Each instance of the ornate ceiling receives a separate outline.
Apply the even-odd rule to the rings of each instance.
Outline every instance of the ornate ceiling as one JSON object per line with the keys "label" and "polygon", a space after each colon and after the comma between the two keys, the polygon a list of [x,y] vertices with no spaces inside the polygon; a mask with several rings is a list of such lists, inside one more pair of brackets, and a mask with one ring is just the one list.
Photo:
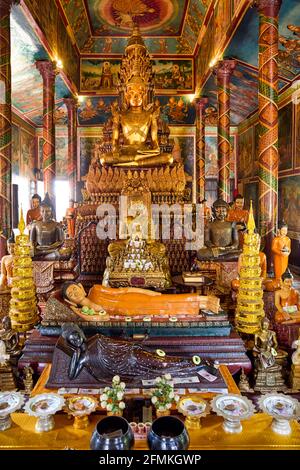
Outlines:
{"label": "ornate ceiling", "polygon": [[194,53],[199,35],[205,16],[206,11],[212,0],[57,0],[70,27],[80,53],[105,54],[109,53],[123,55],[126,39],[132,29],[133,22],[139,25],[150,53],[157,54],[175,54],[190,55]]}

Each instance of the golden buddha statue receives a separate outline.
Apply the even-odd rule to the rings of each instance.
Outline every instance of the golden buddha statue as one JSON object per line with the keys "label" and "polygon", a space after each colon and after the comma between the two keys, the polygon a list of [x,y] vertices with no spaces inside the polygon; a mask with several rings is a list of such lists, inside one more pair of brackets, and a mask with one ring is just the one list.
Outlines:
{"label": "golden buddha statue", "polygon": [[13,258],[15,242],[14,234],[13,231],[11,236],[7,241],[7,250],[9,254],[2,257],[1,261],[0,282],[0,292],[7,291],[9,291],[11,287],[13,274]]}
{"label": "golden buddha statue", "polygon": [[119,79],[119,89],[122,106],[121,110],[115,102],[112,106],[112,147],[111,151],[102,155],[99,161],[104,165],[150,167],[173,163],[173,159],[170,153],[161,152],[158,137],[158,122],[161,108],[152,100],[153,82],[153,76],[151,60],[137,26],[135,26],[128,42],[122,62]]}

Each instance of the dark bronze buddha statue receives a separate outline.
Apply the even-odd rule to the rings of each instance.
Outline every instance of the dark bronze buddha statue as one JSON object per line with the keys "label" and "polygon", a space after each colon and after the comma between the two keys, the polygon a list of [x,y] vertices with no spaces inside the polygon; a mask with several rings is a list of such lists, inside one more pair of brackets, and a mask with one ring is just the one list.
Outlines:
{"label": "dark bronze buddha statue", "polygon": [[[87,339],[77,324],[67,323],[62,326],[62,335],[59,339],[54,352],[53,365],[47,387],[80,385],[89,386],[110,384],[113,376],[118,375],[128,384],[141,387],[144,380],[150,380],[167,373],[175,377],[180,378],[182,383],[190,383],[192,377],[196,377],[193,386],[201,382],[198,372],[204,367],[211,366],[207,360],[184,358],[167,356],[162,350],[151,352],[137,342],[115,339],[98,334]],[[215,375],[219,375],[217,369],[213,368]]]}
{"label": "dark bronze buddha statue", "polygon": [[238,249],[239,245],[239,240],[238,233],[235,222],[230,222],[226,220],[229,206],[223,199],[217,199],[212,206],[213,212],[214,220],[205,225],[204,232],[204,247],[199,250],[197,254],[198,259],[201,260],[219,258],[225,259],[239,254],[241,250]]}
{"label": "dark bronze buddha statue", "polygon": [[32,228],[30,232],[30,239],[34,248],[34,258],[37,259],[56,260],[66,256],[68,253],[62,253],[60,250],[64,242],[65,238],[64,232],[60,224],[53,219],[53,212],[52,207],[49,202],[45,201],[41,204],[41,213],[42,221],[36,221],[32,224]]}

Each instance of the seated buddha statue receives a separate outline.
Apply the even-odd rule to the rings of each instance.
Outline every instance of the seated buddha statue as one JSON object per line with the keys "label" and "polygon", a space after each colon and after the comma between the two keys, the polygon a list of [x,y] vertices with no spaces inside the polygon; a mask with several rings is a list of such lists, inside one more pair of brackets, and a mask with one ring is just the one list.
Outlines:
{"label": "seated buddha statue", "polygon": [[246,228],[247,221],[249,216],[249,211],[244,208],[244,197],[239,193],[234,199],[233,206],[229,209],[227,219],[230,222],[236,222],[236,226],[238,231],[239,239],[239,246],[242,247],[243,245],[243,239]]}
{"label": "seated buddha statue", "polygon": [[65,240],[64,232],[60,224],[53,219],[53,213],[51,204],[45,200],[41,205],[41,213],[42,221],[35,221],[32,225],[30,233],[30,240],[32,243],[34,250],[34,259],[57,260],[66,257],[68,253],[64,253],[60,250]]}
{"label": "seated buddha statue", "polygon": [[0,283],[0,291],[9,291],[12,283],[13,271],[13,258],[15,242],[14,234],[13,231],[11,236],[7,241],[7,247],[8,255],[3,256],[1,260]]}
{"label": "seated buddha statue", "polygon": [[2,320],[2,328],[0,331],[0,340],[2,340],[5,344],[7,353],[11,356],[15,356],[19,354],[22,348],[21,347],[19,340],[19,336],[18,332],[12,329],[12,327],[11,320],[9,316],[5,316]]}
{"label": "seated buddha statue", "polygon": [[219,199],[214,202],[212,207],[213,211],[214,220],[205,225],[204,230],[204,243],[205,247],[198,250],[197,254],[198,260],[209,259],[214,259],[220,257],[224,258],[240,254],[239,245],[239,241],[238,234],[235,222],[231,222],[227,221],[228,205],[224,200]]}
{"label": "seated buddha statue", "polygon": [[278,323],[296,323],[300,322],[300,304],[299,293],[293,287],[293,276],[289,270],[287,269],[283,275],[282,274],[281,288],[275,292],[275,305],[277,309],[275,316],[275,321]]}
{"label": "seated buddha statue", "polygon": [[125,288],[113,288],[100,285],[94,285],[87,295],[82,285],[72,281],[68,281],[64,284],[62,294],[64,299],[75,306],[86,307],[94,310],[95,314],[87,316],[83,314],[78,310],[75,312],[86,320],[95,321],[99,320],[98,312],[105,312],[110,315],[135,316],[164,315],[176,316],[177,315],[191,315],[198,316],[200,309],[209,310],[217,314],[219,310],[219,299],[214,296],[200,296],[196,294],[163,294],[151,291],[145,289],[129,287]]}
{"label": "seated buddha statue", "polygon": [[137,26],[136,25],[128,42],[122,62],[120,73],[119,87],[122,91],[121,99],[122,105],[120,110],[117,104],[113,104],[111,109],[113,121],[112,130],[112,151],[101,156],[100,161],[103,165],[149,167],[172,163],[173,159],[170,154],[161,152],[158,140],[158,121],[161,108],[149,100],[149,93],[153,86],[153,76],[151,60]]}
{"label": "seated buddha statue", "polygon": [[34,222],[34,221],[41,220],[41,214],[40,210],[41,198],[38,194],[34,194],[32,197],[32,208],[27,211],[26,220],[26,224],[27,226]]}

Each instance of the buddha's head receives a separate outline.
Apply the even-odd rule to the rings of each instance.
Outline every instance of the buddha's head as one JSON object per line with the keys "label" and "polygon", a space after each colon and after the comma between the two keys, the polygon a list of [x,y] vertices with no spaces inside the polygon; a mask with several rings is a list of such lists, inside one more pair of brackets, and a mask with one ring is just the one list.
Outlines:
{"label": "buddha's head", "polygon": [[222,199],[218,199],[213,203],[213,207],[212,205],[214,215],[217,220],[223,221],[226,219],[228,212],[228,206],[227,202]]}
{"label": "buddha's head", "polygon": [[62,294],[63,298],[72,302],[76,304],[80,304],[86,297],[86,293],[81,283],[77,283],[73,281],[69,281],[64,283],[62,290]]}
{"label": "buddha's head", "polygon": [[2,326],[5,331],[8,331],[12,329],[12,326],[10,317],[8,315],[4,317],[3,316],[2,322]]}
{"label": "buddha's head", "polygon": [[269,328],[270,321],[269,320],[267,317],[263,317],[261,321],[261,328],[263,331],[267,331]]}
{"label": "buddha's head", "polygon": [[76,324],[72,323],[64,323],[62,326],[62,334],[63,338],[65,338],[68,343],[77,348],[81,347],[84,342],[86,338],[82,330]]}
{"label": "buddha's head", "polygon": [[32,197],[32,209],[36,209],[40,206],[41,202],[41,198],[38,194],[34,194]]}
{"label": "buddha's head", "polygon": [[42,221],[45,222],[50,222],[53,218],[53,213],[51,205],[46,203],[42,203],[41,206],[41,213]]}
{"label": "buddha's head", "polygon": [[237,209],[242,210],[244,206],[244,197],[240,194],[238,194],[234,199],[234,205],[235,209]]}
{"label": "buddha's head", "polygon": [[282,285],[284,288],[289,289],[292,287],[293,283],[293,276],[289,269],[287,267],[287,270],[283,273],[282,278]]}
{"label": "buddha's head", "polygon": [[288,225],[284,222],[282,220],[282,222],[278,224],[278,230],[279,236],[284,237],[287,235],[288,231]]}
{"label": "buddha's head", "polygon": [[140,77],[134,76],[128,83],[126,89],[126,96],[125,96],[127,103],[128,106],[134,108],[141,107],[147,94],[147,88],[144,82]]}

